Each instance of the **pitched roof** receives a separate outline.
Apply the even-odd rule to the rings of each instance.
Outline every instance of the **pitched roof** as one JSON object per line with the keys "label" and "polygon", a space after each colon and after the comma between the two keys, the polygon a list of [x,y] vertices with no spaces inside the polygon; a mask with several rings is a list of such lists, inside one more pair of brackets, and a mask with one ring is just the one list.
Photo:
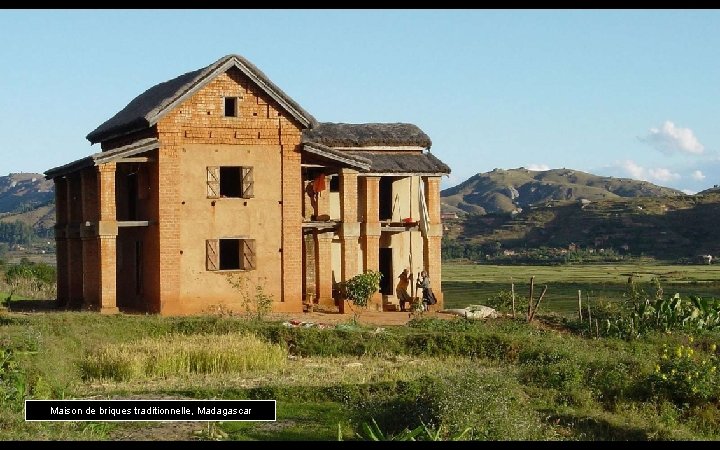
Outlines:
{"label": "pitched roof", "polygon": [[431,140],[420,128],[413,124],[405,123],[373,123],[355,124],[322,122],[311,128],[303,130],[303,142],[309,142],[318,143],[330,147],[350,148],[380,146],[388,147],[393,146],[416,146],[426,148],[431,147]]}
{"label": "pitched roof", "polygon": [[127,145],[103,152],[99,152],[91,155],[48,170],[44,173],[47,180],[67,175],[82,169],[120,160],[123,158],[129,157],[159,148],[159,141],[154,138],[146,138]]}
{"label": "pitched roof", "polygon": [[316,143],[306,143],[302,145],[304,151],[319,157],[323,159],[339,163],[348,167],[355,168],[360,170],[367,171],[371,166],[371,162],[369,159],[359,156],[350,154],[349,152],[338,150]]}
{"label": "pitched roof", "polygon": [[362,151],[348,151],[344,152],[357,158],[362,158],[370,161],[370,166],[367,172],[380,173],[422,173],[449,174],[451,171],[449,167],[432,154],[428,152],[419,153],[413,152],[386,152],[380,151],[376,152]]}
{"label": "pitched roof", "polygon": [[227,55],[208,66],[179,76],[171,80],[155,85],[138,96],[120,111],[86,136],[89,141],[94,144],[108,139],[144,129],[154,125],[166,114],[181,102],[211,81],[217,75],[223,73],[231,67],[236,67],[241,71],[304,126],[311,127],[317,123],[316,119],[277,86],[259,69],[240,55]]}

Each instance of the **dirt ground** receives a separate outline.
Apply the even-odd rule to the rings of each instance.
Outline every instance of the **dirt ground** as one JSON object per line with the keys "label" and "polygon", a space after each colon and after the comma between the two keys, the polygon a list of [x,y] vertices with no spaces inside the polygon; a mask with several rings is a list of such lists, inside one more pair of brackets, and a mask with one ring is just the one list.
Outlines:
{"label": "dirt ground", "polygon": [[[353,313],[340,314],[336,311],[316,311],[312,312],[288,313],[273,313],[268,315],[268,320],[291,321],[297,321],[306,323],[334,325],[351,322],[353,318]],[[358,316],[358,323],[367,325],[378,326],[404,325],[412,319],[413,315],[409,312],[393,311],[362,311]],[[36,300],[15,301],[9,310],[13,312],[24,313],[39,313],[57,311],[54,301]],[[429,311],[420,314],[424,317],[435,317],[443,319],[451,319],[455,317],[451,314],[441,313],[437,311]]]}
{"label": "dirt ground", "polygon": [[[342,314],[334,312],[304,312],[293,314],[283,314],[277,313],[270,315],[269,320],[283,320],[287,321],[294,320],[308,323],[333,325],[350,322],[353,318],[353,314]],[[357,320],[359,324],[378,326],[404,325],[411,320],[413,316],[411,313],[398,311],[394,312],[390,311],[381,312],[371,311],[363,311],[359,315]],[[422,312],[422,317],[435,317],[443,319],[450,319],[455,317],[454,315],[442,313],[435,311]]]}

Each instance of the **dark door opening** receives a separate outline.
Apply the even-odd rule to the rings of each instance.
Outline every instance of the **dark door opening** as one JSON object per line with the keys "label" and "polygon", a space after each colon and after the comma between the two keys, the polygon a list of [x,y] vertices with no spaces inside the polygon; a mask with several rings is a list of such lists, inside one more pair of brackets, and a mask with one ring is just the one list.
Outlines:
{"label": "dark door opening", "polygon": [[393,177],[381,177],[379,184],[379,220],[387,220],[392,219],[393,207],[392,187]]}
{"label": "dark door opening", "polygon": [[143,274],[142,265],[142,260],[143,262],[142,253],[142,241],[136,241],[135,244],[135,291],[136,295],[142,295],[142,272]]}
{"label": "dark door opening", "polygon": [[392,256],[392,248],[379,248],[379,270],[382,275],[380,282],[380,293],[386,295],[393,295],[393,286],[392,269],[393,265]]}
{"label": "dark door opening", "polygon": [[128,220],[137,220],[137,210],[138,188],[138,180],[137,173],[132,173],[127,175],[127,190]]}

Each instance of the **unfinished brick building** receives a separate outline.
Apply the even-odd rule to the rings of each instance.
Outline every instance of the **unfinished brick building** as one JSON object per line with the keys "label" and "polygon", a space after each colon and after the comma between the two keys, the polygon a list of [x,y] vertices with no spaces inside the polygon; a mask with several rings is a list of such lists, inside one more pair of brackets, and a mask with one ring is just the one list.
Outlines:
{"label": "unfinished brick building", "polygon": [[[432,141],[412,124],[356,124],[320,123],[242,56],[228,55],[206,67],[156,85],[132,100],[126,107],[86,136],[92,144],[100,143],[102,151],[45,172],[55,182],[58,301],[59,306],[93,308],[102,312],[143,311],[166,315],[203,313],[219,307],[240,312],[258,285],[273,299],[274,312],[301,312],[307,302],[330,307],[340,305],[338,284],[367,269],[383,272],[382,290],[371,301],[374,309],[396,304],[394,285],[402,269],[428,270],[438,302],[442,306],[440,250],[440,178],[451,170],[428,151]],[[247,291],[246,296],[228,281],[228,275],[240,276]]]}

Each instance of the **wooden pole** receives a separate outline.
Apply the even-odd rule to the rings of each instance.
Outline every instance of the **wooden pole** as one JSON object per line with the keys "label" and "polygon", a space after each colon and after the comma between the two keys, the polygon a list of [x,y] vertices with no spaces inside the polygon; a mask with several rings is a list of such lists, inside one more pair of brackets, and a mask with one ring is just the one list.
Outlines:
{"label": "wooden pole", "polygon": [[599,323],[597,318],[595,319],[596,331],[596,336],[599,340]]}
{"label": "wooden pole", "polygon": [[591,315],[590,300],[588,295],[587,302],[588,318],[589,322],[589,326],[590,336],[592,333],[592,317]]}
{"label": "wooden pole", "polygon": [[581,293],[581,289],[577,291],[578,295],[578,305],[579,319],[581,323],[583,321],[582,306]]}
{"label": "wooden pole", "polygon": [[533,298],[534,292],[534,280],[535,276],[531,276],[530,282],[530,286],[528,302],[528,309],[526,318],[529,323],[530,320],[530,315],[532,311]]}
{"label": "wooden pole", "polygon": [[531,314],[529,318],[530,323],[533,319],[541,301],[543,298],[547,290],[547,285],[545,285],[541,294],[539,298],[535,304]]}
{"label": "wooden pole", "polygon": [[511,283],[512,304],[512,315],[514,319],[516,316],[516,309],[515,296],[514,283]]}

